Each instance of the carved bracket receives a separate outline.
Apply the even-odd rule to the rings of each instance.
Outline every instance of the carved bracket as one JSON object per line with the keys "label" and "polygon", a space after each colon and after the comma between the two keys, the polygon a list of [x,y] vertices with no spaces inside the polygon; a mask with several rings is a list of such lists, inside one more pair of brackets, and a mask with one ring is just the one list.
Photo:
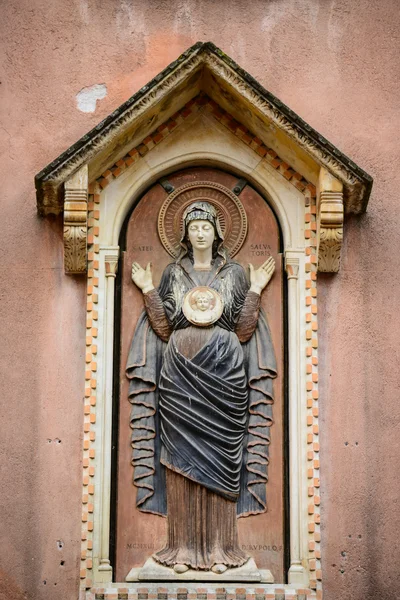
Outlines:
{"label": "carved bracket", "polygon": [[88,168],[86,164],[65,183],[64,218],[64,269],[66,274],[81,274],[87,272],[87,209],[88,187]]}
{"label": "carved bracket", "polygon": [[319,235],[318,272],[338,272],[340,267],[340,258],[343,236],[343,218],[344,213],[343,194],[343,185],[325,169],[321,167],[319,182]]}

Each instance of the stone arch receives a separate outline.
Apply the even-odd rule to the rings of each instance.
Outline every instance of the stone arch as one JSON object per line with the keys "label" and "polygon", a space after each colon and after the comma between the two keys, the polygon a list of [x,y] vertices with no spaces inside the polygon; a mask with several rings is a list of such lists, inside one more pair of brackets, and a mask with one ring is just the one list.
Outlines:
{"label": "stone arch", "polygon": [[123,222],[135,203],[151,185],[160,179],[167,176],[178,168],[188,168],[194,166],[212,165],[217,168],[231,172],[246,179],[267,198],[277,217],[285,240],[285,247],[291,247],[294,235],[292,231],[293,225],[288,217],[284,202],[278,191],[278,187],[273,180],[249,169],[235,157],[233,153],[229,156],[203,150],[194,152],[181,154],[179,147],[175,147],[176,155],[166,160],[163,164],[157,165],[157,168],[146,172],[127,189],[119,203],[118,211],[113,216],[114,221],[109,236],[110,245],[117,245]]}

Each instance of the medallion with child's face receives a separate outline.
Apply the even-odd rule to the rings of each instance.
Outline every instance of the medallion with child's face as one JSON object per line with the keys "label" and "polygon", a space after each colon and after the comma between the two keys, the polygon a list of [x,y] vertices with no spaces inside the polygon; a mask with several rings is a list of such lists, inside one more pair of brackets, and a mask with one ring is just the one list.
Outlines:
{"label": "medallion with child's face", "polygon": [[201,326],[207,326],[216,322],[222,314],[223,310],[223,302],[219,293],[214,289],[204,286],[198,286],[189,291],[184,298],[182,309],[184,314],[188,321],[194,325]]}

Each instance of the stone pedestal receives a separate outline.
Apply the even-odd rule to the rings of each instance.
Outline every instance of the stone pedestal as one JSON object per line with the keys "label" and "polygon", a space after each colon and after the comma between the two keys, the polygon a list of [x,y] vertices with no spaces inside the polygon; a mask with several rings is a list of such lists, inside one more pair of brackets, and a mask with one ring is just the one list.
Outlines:
{"label": "stone pedestal", "polygon": [[223,574],[217,574],[212,571],[189,570],[181,574],[176,573],[173,569],[164,566],[156,562],[153,558],[149,558],[141,568],[132,568],[126,578],[126,582],[141,581],[200,581],[216,583],[221,582],[246,582],[269,583],[274,583],[274,578],[269,570],[259,570],[256,565],[254,559],[250,558],[244,566],[236,568],[228,569]]}

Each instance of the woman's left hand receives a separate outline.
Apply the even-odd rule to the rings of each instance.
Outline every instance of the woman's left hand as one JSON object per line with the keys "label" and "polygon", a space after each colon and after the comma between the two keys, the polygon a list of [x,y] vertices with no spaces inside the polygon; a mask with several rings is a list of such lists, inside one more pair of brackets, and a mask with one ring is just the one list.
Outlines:
{"label": "woman's left hand", "polygon": [[275,262],[271,255],[258,269],[254,269],[253,265],[249,263],[250,275],[250,290],[258,294],[261,294],[262,290],[266,287],[272,276],[275,269]]}

